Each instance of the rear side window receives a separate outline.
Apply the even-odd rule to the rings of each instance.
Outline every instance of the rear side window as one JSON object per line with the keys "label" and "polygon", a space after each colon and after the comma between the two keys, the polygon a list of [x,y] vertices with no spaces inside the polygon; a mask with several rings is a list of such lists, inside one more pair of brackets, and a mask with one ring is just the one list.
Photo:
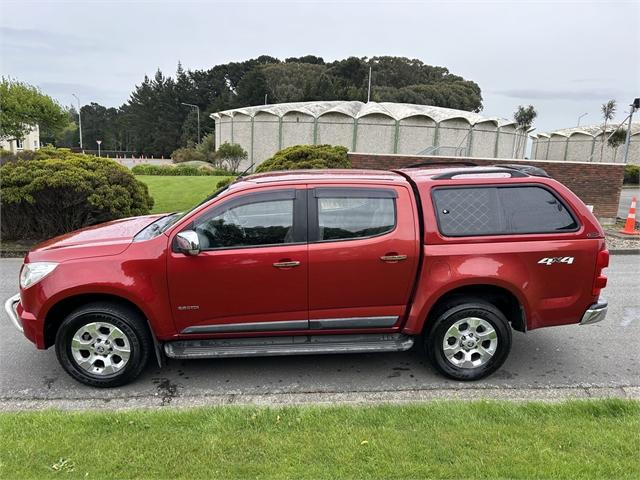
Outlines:
{"label": "rear side window", "polygon": [[578,227],[576,220],[560,199],[547,189],[534,186],[520,186],[516,187],[485,187],[439,188],[432,191],[440,232],[447,236],[463,236],[538,233],[554,233],[575,231]]}
{"label": "rear side window", "polygon": [[[394,229],[396,223],[395,192],[391,190],[387,191],[383,190],[350,188],[320,188],[315,190],[314,206],[317,210],[317,225],[311,225],[312,230],[318,229],[311,238],[316,241],[344,240],[371,237],[388,233]],[[314,214],[310,218],[313,223]]]}

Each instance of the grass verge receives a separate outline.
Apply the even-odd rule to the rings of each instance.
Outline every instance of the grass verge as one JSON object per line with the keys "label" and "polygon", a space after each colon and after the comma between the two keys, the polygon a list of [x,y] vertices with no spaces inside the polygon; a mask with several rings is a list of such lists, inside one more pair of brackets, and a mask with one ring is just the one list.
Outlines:
{"label": "grass verge", "polygon": [[215,191],[217,183],[221,180],[228,177],[216,176],[150,176],[140,175],[135,177],[144,183],[148,186],[149,191],[155,202],[151,213],[160,213],[187,210]]}
{"label": "grass verge", "polygon": [[59,411],[0,413],[0,477],[9,478],[156,478],[569,478],[639,478],[640,470],[637,454],[640,426],[640,402],[620,400],[572,401],[557,404],[490,402],[434,402],[417,405],[258,408],[254,407],[216,407],[207,409],[68,413]]}

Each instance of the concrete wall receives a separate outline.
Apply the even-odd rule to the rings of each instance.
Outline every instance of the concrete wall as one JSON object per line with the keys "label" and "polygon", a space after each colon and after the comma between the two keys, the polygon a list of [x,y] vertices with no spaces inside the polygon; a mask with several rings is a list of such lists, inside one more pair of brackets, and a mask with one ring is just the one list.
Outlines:
{"label": "concrete wall", "polygon": [[610,223],[616,219],[622,185],[624,166],[620,164],[592,163],[578,162],[561,162],[509,159],[496,160],[491,158],[459,157],[433,157],[402,155],[384,155],[349,153],[349,157],[354,168],[393,169],[428,161],[449,162],[470,161],[480,165],[493,165],[499,163],[518,163],[534,165],[544,169],[554,178],[568,187],[587,204],[594,206],[594,213],[602,223]]}
{"label": "concrete wall", "polygon": [[403,119],[399,121],[399,136],[398,138],[397,153],[406,154],[416,154],[434,145],[436,128],[436,124],[434,120],[424,115],[420,115]]}

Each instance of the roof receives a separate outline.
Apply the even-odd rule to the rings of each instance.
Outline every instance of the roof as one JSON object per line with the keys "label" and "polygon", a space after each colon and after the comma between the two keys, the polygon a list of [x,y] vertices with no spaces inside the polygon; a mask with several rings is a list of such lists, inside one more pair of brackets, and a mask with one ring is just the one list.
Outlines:
{"label": "roof", "polygon": [[357,119],[373,114],[385,115],[394,120],[399,121],[410,117],[421,116],[427,117],[438,123],[446,120],[461,119],[472,125],[488,122],[493,123],[497,126],[516,125],[516,122],[498,117],[486,117],[473,112],[432,106],[403,103],[381,102],[373,102],[365,103],[357,101],[318,101],[314,102],[298,102],[256,106],[226,110],[211,114],[211,118],[218,119],[225,117],[233,117],[237,115],[245,115],[252,118],[259,113],[267,113],[281,118],[288,113],[299,112],[317,118],[328,113],[339,113]]}
{"label": "roof", "polygon": [[[567,138],[573,135],[578,134],[587,135],[593,137],[601,135],[603,128],[603,124],[595,124],[556,130],[551,132],[540,132],[532,136],[538,138],[548,138],[553,135],[565,137]],[[636,121],[631,123],[631,135],[635,135],[640,133],[640,121]],[[619,127],[620,123],[607,124],[607,133],[611,133]],[[626,131],[627,124],[622,125]]]}
{"label": "roof", "polygon": [[379,170],[353,169],[321,169],[316,170],[300,170],[278,171],[254,174],[239,179],[239,182],[268,183],[269,182],[290,182],[326,180],[365,180],[388,181],[404,181],[404,177],[397,173],[391,171]]}

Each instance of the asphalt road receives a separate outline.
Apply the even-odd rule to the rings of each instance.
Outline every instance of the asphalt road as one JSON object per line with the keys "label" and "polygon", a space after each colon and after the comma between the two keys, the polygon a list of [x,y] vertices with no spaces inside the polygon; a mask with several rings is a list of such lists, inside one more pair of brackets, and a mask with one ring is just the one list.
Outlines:
{"label": "asphalt road", "polygon": [[[136,406],[191,405],[218,403],[254,403],[396,401],[436,398],[554,398],[601,396],[616,396],[640,398],[640,274],[640,256],[613,256],[608,270],[609,286],[604,292],[610,303],[609,315],[605,322],[589,326],[568,326],[537,330],[524,334],[514,332],[513,350],[504,366],[492,376],[479,382],[465,383],[448,380],[438,375],[427,363],[418,349],[403,353],[338,355],[183,361],[170,361],[163,369],[151,364],[136,382],[122,388],[102,390],[85,387],[69,378],[58,364],[53,349],[38,351],[10,323],[3,310],[0,320],[0,409],[61,407],[66,408],[116,408]],[[4,300],[15,292],[21,259],[1,259],[0,264],[0,299]]]}

